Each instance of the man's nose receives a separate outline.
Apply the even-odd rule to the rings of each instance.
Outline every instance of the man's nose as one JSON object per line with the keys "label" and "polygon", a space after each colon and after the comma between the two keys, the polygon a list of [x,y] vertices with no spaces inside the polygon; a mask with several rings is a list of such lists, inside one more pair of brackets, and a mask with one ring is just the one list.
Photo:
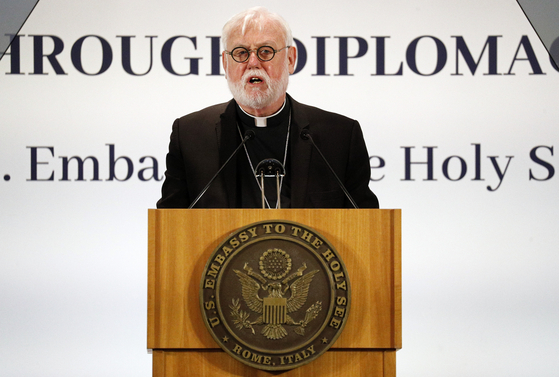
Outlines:
{"label": "man's nose", "polygon": [[261,65],[261,62],[257,55],[257,51],[252,50],[254,51],[249,51],[249,58],[247,64],[252,67],[257,67]]}

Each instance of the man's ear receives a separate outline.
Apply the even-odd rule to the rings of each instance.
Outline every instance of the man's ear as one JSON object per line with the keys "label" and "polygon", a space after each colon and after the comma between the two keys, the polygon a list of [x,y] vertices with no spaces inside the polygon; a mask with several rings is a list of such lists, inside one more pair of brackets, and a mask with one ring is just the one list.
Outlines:
{"label": "man's ear", "polygon": [[225,73],[225,77],[227,80],[227,60],[226,53],[224,52],[222,52],[222,63]]}
{"label": "man's ear", "polygon": [[297,58],[297,50],[295,46],[293,46],[288,49],[288,61],[289,73],[292,75],[295,69],[295,66]]}

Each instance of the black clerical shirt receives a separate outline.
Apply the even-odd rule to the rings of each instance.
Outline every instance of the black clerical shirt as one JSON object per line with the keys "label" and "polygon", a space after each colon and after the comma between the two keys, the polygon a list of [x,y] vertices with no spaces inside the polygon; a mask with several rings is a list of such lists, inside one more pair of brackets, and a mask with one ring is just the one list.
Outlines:
{"label": "black clerical shirt", "polygon": [[[291,179],[289,175],[291,162],[289,156],[289,147],[287,143],[291,115],[291,106],[287,98],[284,108],[279,113],[267,118],[265,127],[257,127],[255,118],[247,114],[237,106],[237,117],[240,130],[243,136],[248,129],[255,131],[255,137],[246,144],[246,151],[240,151],[237,161],[237,169],[239,176],[241,208],[262,208],[262,201],[261,192],[258,183],[261,179],[257,180],[253,171],[262,160],[273,158],[283,164],[285,159],[285,167],[286,173],[281,184],[281,208],[290,208]],[[276,208],[277,202],[277,189],[276,178],[264,178],[264,188],[267,201],[266,207]]]}

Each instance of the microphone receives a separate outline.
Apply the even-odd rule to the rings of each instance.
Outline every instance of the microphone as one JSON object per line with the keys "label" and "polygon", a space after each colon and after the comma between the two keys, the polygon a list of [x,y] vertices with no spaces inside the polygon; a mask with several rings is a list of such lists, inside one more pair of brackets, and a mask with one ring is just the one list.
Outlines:
{"label": "microphone", "polygon": [[262,208],[265,209],[265,193],[264,178],[276,178],[277,202],[277,208],[281,210],[281,196],[280,177],[285,177],[285,168],[282,163],[276,159],[270,158],[261,161],[255,169],[254,173],[257,178],[260,178],[260,184],[262,200]]}
{"label": "microphone", "polygon": [[321,157],[335,178],[338,184],[342,189],[346,196],[349,200],[355,209],[359,208],[347,190],[342,182],[321,151],[315,143],[308,129],[303,129],[300,135],[303,140],[310,140],[312,144],[318,152]]}
{"label": "microphone", "polygon": [[238,152],[246,143],[249,140],[255,137],[255,132],[252,130],[247,130],[244,135],[244,137],[242,141],[232,154],[229,157],[210,180],[200,193],[191,204],[187,209],[192,209],[194,206],[205,193],[213,182],[224,168],[229,162]]}

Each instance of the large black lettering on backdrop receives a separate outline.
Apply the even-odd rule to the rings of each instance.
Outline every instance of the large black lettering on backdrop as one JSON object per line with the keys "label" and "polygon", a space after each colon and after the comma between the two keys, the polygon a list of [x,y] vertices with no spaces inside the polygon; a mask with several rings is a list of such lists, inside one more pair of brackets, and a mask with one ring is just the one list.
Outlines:
{"label": "large black lettering on backdrop", "polygon": [[[411,171],[413,165],[425,165],[427,169],[427,178],[423,181],[436,181],[434,173],[434,151],[438,146],[426,146],[422,148],[427,149],[426,160],[416,161],[412,159],[411,155],[412,151],[415,147],[406,146],[402,147],[405,152],[405,160],[404,164],[405,172],[405,176],[401,181],[414,181]],[[456,155],[452,155],[445,158],[442,164],[442,174],[447,180],[456,182],[461,180],[465,177],[468,170],[466,160],[460,156]],[[487,190],[492,191],[496,191],[501,185],[513,157],[509,155],[505,157],[504,167],[499,162],[499,156],[486,156],[490,161],[498,180],[498,185],[494,187],[487,185]],[[481,144],[472,144],[474,147],[474,177],[470,180],[475,181],[485,181],[482,177],[481,148]],[[455,161],[458,162],[457,176],[452,176],[450,172],[450,164]]]}
{"label": "large black lettering on backdrop", "polygon": [[145,72],[141,73],[136,73],[132,68],[131,60],[132,54],[131,39],[136,37],[134,36],[116,36],[121,38],[122,51],[121,53],[122,65],[125,72],[131,75],[136,76],[143,76],[148,74],[151,70],[153,66],[153,39],[158,37],[156,36],[147,36],[144,38],[149,38],[150,46],[149,66]]}
{"label": "large black lettering on backdrop", "polygon": [[[33,74],[40,75],[45,74],[43,64],[46,57],[57,75],[62,75],[66,74],[57,59],[57,56],[64,50],[64,43],[61,38],[51,35],[33,35],[33,63],[34,69]],[[45,38],[50,38],[54,45],[52,52],[45,54],[43,48]],[[19,46],[19,38],[16,38],[12,44]]]}
{"label": "large black lettering on backdrop", "polygon": [[533,148],[530,152],[530,159],[545,169],[547,173],[547,176],[540,178],[533,173],[531,168],[529,171],[529,180],[544,181],[550,180],[554,176],[555,172],[554,166],[552,164],[538,156],[538,149],[547,149],[552,157],[554,155],[553,146],[538,146]]}
{"label": "large black lettering on backdrop", "polygon": [[197,75],[199,74],[199,61],[203,58],[186,58],[184,59],[189,60],[190,64],[189,71],[185,73],[180,73],[176,72],[172,64],[172,51],[174,43],[178,40],[183,38],[190,40],[194,48],[197,49],[197,41],[196,37],[179,36],[175,36],[166,41],[163,46],[161,53],[161,58],[163,65],[167,71],[174,75],[181,76],[187,76],[192,74]]}
{"label": "large black lettering on backdrop", "polygon": [[[513,155],[507,155],[503,157],[492,155],[484,156],[490,161],[492,170],[487,174],[481,174],[488,169],[482,170],[482,149],[481,144],[476,143],[472,143],[474,150],[473,156],[474,160],[473,177],[469,180],[474,181],[485,181],[484,176],[494,174],[497,178],[498,184],[493,186],[489,185],[486,186],[487,190],[491,192],[497,191],[502,184],[514,157]],[[416,181],[412,174],[412,167],[425,166],[425,177],[422,181],[437,181],[434,171],[435,163],[435,150],[438,146],[424,146],[425,151],[425,158],[417,157],[412,158],[412,150],[416,148],[413,146],[403,146],[404,152],[404,178],[400,181]],[[543,157],[541,155],[547,150],[550,157],[554,157],[554,147],[541,145],[533,148],[529,151],[529,157],[531,161],[535,163],[538,167],[530,167],[528,171],[528,179],[531,181],[548,181],[553,178],[555,174],[555,170],[554,166],[547,156]],[[447,180],[455,182],[461,180],[466,177],[468,170],[468,165],[466,159],[457,155],[451,155],[443,160],[441,167],[442,174]],[[381,162],[376,166],[371,165],[371,169],[376,169],[384,167],[384,160],[377,156],[372,156],[371,159],[376,158]],[[384,176],[379,179],[374,179],[374,175],[370,180],[377,181],[382,180]],[[451,164],[455,164],[455,169],[451,169]]]}
{"label": "large black lettering on backdrop", "polygon": [[[445,43],[443,38],[427,35],[423,35],[412,39],[404,51],[397,51],[389,48],[389,36],[373,36],[369,37],[355,36],[311,36],[314,43],[313,50],[298,39],[293,40],[299,51],[298,59],[294,74],[302,72],[306,67],[309,53],[314,53],[316,58],[316,70],[310,76],[330,76],[326,66],[328,54],[337,54],[338,70],[335,76],[351,76],[364,73],[351,71],[351,62],[360,59],[368,59],[367,67],[372,67],[369,76],[402,76],[408,72],[423,76],[433,76],[442,73],[448,65],[450,44],[454,44],[454,72],[450,72],[450,76],[463,76],[459,62],[464,61],[470,73],[475,76],[484,58],[487,62],[487,68],[482,75],[515,75],[514,68],[522,62],[527,62],[531,70],[530,75],[541,75],[546,74],[528,36],[522,35],[514,53],[499,48],[499,39],[505,38],[500,35],[489,35],[482,46],[474,47],[468,44],[465,36],[450,36],[450,40]],[[222,76],[220,36],[206,36],[210,51],[208,56],[194,56],[199,48],[197,36],[169,36],[161,45],[161,66],[169,73],[176,76],[200,75],[201,61],[208,61],[209,71],[206,76]],[[22,40],[26,35],[6,36],[13,39],[10,49],[6,54],[10,61],[8,75],[21,75],[22,59],[31,59],[33,63],[33,75],[43,75],[49,73],[44,63],[48,63],[56,75],[67,75],[67,70],[61,62],[67,59],[64,40],[58,36],[46,34],[42,35],[28,35],[32,43],[31,51],[22,48]],[[101,75],[111,68],[115,47],[111,46],[112,39],[92,34],[78,38],[72,45],[70,51],[70,63],[78,73],[92,76]],[[132,76],[143,76],[151,72],[154,66],[154,52],[157,35],[144,36],[147,42],[138,40],[133,44],[134,35],[119,35],[114,37],[117,43],[120,38],[120,58],[123,71]],[[418,57],[420,51],[432,51],[428,44],[434,46],[434,67],[419,68]],[[86,70],[84,66],[84,51],[93,56],[96,63],[100,68]],[[499,72],[498,61],[513,56],[507,72]],[[132,69],[133,57],[147,65],[145,71],[138,73]],[[387,55],[395,56],[400,62],[393,67],[386,68]],[[559,67],[546,55],[553,70],[559,71]],[[183,60],[187,60],[186,67],[176,67]],[[370,43],[375,45],[374,49],[369,48]],[[559,38],[555,41],[559,44]]]}
{"label": "large black lettering on backdrop", "polygon": [[[61,161],[60,169],[61,171],[61,177],[58,181],[70,181],[70,175],[76,176],[75,181],[85,181],[86,175],[91,177],[90,181],[100,181],[100,158],[91,155],[84,158],[79,156],[58,156]],[[30,153],[30,178],[26,181],[55,181],[55,150],[54,146],[28,146]],[[127,181],[132,178],[135,170],[135,165],[132,158],[128,156],[116,156],[116,149],[114,144],[106,144],[109,149],[106,164],[108,171],[107,177],[104,181]],[[156,157],[150,156],[143,156],[137,161],[141,168],[138,170],[137,177],[140,181],[146,182],[151,181],[160,181],[164,178],[159,176],[159,163]],[[86,174],[86,162],[88,162],[89,170],[90,174]],[[72,166],[74,170],[75,174],[71,174]]]}
{"label": "large black lettering on backdrop", "polygon": [[488,51],[488,70],[487,75],[499,75],[497,62],[498,54],[497,55],[498,47],[498,39],[502,36],[488,36],[488,37],[476,62],[463,36],[453,36],[456,40],[456,66],[454,75],[463,75],[459,70],[460,55],[464,60],[473,76],[474,75],[481,61],[486,50]]}
{"label": "large black lettering on backdrop", "polygon": [[[99,75],[107,71],[112,64],[113,56],[112,49],[109,43],[103,38],[99,36],[95,35],[88,35],[78,39],[73,45],[71,51],[71,59],[74,67],[81,73],[87,75]],[[96,39],[100,42],[101,48],[101,65],[98,72],[90,73],[85,71],[82,60],[82,51],[84,43],[88,38]]]}
{"label": "large black lettering on backdrop", "polygon": [[[431,36],[422,36],[413,40],[408,47],[406,53],[406,61],[410,69],[415,73],[421,75],[427,76],[434,75],[442,71],[446,64],[447,60],[447,53],[446,48],[443,42],[439,39],[435,37]],[[422,73],[419,69],[417,65],[417,50],[419,42],[424,38],[428,38],[435,42],[436,50],[437,51],[436,56],[436,65],[432,73]]]}
{"label": "large black lettering on backdrop", "polygon": [[[142,156],[135,163],[133,158],[123,155],[117,157],[115,144],[105,144],[108,148],[108,155],[106,160],[92,155],[85,157],[77,156],[58,156],[61,165],[56,164],[55,146],[28,146],[29,151],[30,177],[26,181],[56,181],[56,167],[61,175],[58,181],[78,181],[86,181],[88,176],[90,181],[102,181],[100,176],[101,166],[107,166],[107,174],[104,181],[127,181],[133,178],[135,170],[138,181],[147,182],[151,181],[158,182],[164,178],[160,176],[159,161],[154,156]],[[416,150],[416,146],[402,146],[404,153],[403,169],[404,173],[400,181],[415,182],[418,175],[424,177],[421,181],[438,181],[440,177],[436,172],[435,165],[440,163],[440,173],[444,179],[453,182],[460,182],[470,174],[469,181],[483,181],[487,178],[498,183],[487,184],[486,189],[491,192],[497,191],[502,185],[505,178],[512,168],[513,155],[500,156],[496,155],[490,155],[482,156],[482,144],[472,142],[473,152],[469,158],[454,154],[442,158],[442,163],[436,159],[436,151],[439,146],[423,146],[424,154]],[[528,180],[537,182],[550,181],[556,173],[553,163],[554,146],[539,145],[531,149],[528,154],[530,159],[535,165],[530,167],[528,171]],[[371,178],[372,183],[384,180],[387,175],[382,171],[386,166],[386,160],[380,156],[370,156]],[[5,174],[4,181],[10,180],[10,176]],[[473,167],[469,168],[468,160]],[[490,163],[483,164],[483,160]]]}

